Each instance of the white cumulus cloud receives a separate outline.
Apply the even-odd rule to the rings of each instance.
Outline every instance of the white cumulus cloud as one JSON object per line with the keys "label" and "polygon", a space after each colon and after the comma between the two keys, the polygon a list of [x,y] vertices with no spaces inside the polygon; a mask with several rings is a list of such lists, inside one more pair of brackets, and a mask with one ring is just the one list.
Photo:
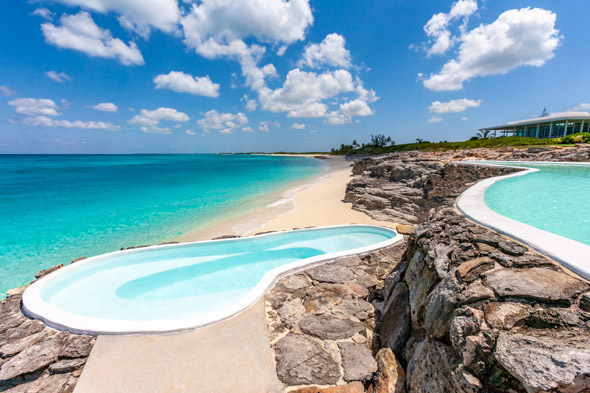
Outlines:
{"label": "white cumulus cloud", "polygon": [[582,103],[578,105],[571,109],[571,111],[585,111],[590,110],[590,103]]}
{"label": "white cumulus cloud", "polygon": [[156,76],[153,80],[156,86],[156,89],[169,89],[176,92],[180,92],[209,97],[218,97],[220,85],[212,82],[209,76],[199,77],[188,74],[178,71],[172,71],[167,74],[161,74]]}
{"label": "white cumulus cloud", "polygon": [[19,98],[8,102],[8,104],[15,107],[15,112],[19,114],[30,116],[58,116],[61,114],[57,112],[58,106],[54,101],[50,99],[23,98]]}
{"label": "white cumulus cloud", "polygon": [[47,20],[52,20],[55,14],[48,9],[46,8],[36,8],[32,13],[32,15],[39,16]]}
{"label": "white cumulus cloud", "polygon": [[242,128],[242,131],[248,133],[253,133],[255,130],[248,126],[249,127],[246,127]]}
{"label": "white cumulus cloud", "polygon": [[185,35],[186,42],[195,48],[211,38],[218,43],[228,43],[235,40],[242,40],[249,37],[254,37],[263,42],[275,41],[289,44],[304,38],[307,27],[313,23],[312,12],[308,0],[267,0],[263,2],[259,0],[202,0],[197,4],[193,4],[189,12],[181,20]]}
{"label": "white cumulus cloud", "polygon": [[461,27],[462,32],[465,28],[469,17],[478,10],[477,0],[459,0],[451,6],[449,13],[437,13],[428,21],[424,27],[424,31],[430,39],[430,46],[427,50],[428,55],[438,54],[442,54],[452,47],[457,38],[452,36],[448,28],[450,22],[458,19],[462,19],[463,23]]}
{"label": "white cumulus cloud", "polygon": [[59,2],[66,5],[79,7],[96,12],[103,13],[113,12],[120,15],[119,21],[123,27],[129,28],[144,36],[148,36],[150,28],[156,28],[167,32],[171,32],[175,30],[180,17],[180,13],[177,0],[56,0]]}
{"label": "white cumulus cloud", "polygon": [[62,82],[69,81],[72,79],[71,78],[68,74],[64,72],[58,73],[52,70],[50,71],[45,72],[45,75],[49,78],[57,82]]}
{"label": "white cumulus cloud", "polygon": [[293,123],[291,127],[289,128],[292,129],[297,130],[301,130],[306,128],[306,125],[302,123]]}
{"label": "white cumulus cloud", "polygon": [[428,122],[432,123],[436,123],[444,121],[443,120],[443,118],[439,116],[434,116],[430,118],[429,117]]}
{"label": "white cumulus cloud", "polygon": [[467,108],[480,107],[482,100],[472,100],[464,98],[460,99],[451,100],[447,102],[434,101],[428,108],[430,113],[442,114],[447,113],[453,113],[465,111]]}
{"label": "white cumulus cloud", "polygon": [[41,25],[42,32],[47,42],[61,48],[76,50],[94,57],[113,58],[128,66],[133,65],[144,65],[144,60],[141,53],[134,42],[126,44],[121,40],[117,38],[113,38],[111,32],[96,25],[89,13],[80,11],[77,15],[64,15],[60,18],[61,26],[56,26],[51,23],[45,23]]}
{"label": "white cumulus cloud", "polygon": [[553,57],[555,49],[559,46],[561,39],[559,31],[555,29],[556,16],[553,12],[538,8],[512,9],[503,13],[493,23],[480,26],[462,35],[457,58],[449,61],[444,65],[439,73],[428,76],[423,82],[424,86],[429,89],[438,91],[461,90],[464,82],[476,77],[500,74],[504,74],[520,66],[542,66],[545,62]]}
{"label": "white cumulus cloud", "polygon": [[90,108],[100,111],[107,112],[116,112],[118,111],[118,107],[113,103],[107,102],[109,103],[101,103],[94,105],[90,106]]}
{"label": "white cumulus cloud", "polygon": [[196,134],[196,132],[195,131],[188,129],[190,130],[186,130],[185,133],[188,135],[195,136]]}
{"label": "white cumulus cloud", "polygon": [[205,132],[209,132],[212,130],[216,130],[223,134],[231,134],[235,130],[247,124],[248,120],[247,116],[243,113],[240,112],[236,114],[228,113],[220,113],[215,110],[210,110],[204,114],[204,117],[198,120],[197,123]]}
{"label": "white cumulus cloud", "polygon": [[43,127],[52,127],[86,129],[114,131],[119,131],[120,127],[109,122],[93,121],[74,121],[54,119],[46,116],[36,116],[32,117],[27,117],[23,119],[23,124],[30,126]]}
{"label": "white cumulus cloud", "polygon": [[147,126],[155,126],[159,124],[159,122],[163,120],[179,122],[185,122],[190,120],[189,116],[184,113],[172,108],[161,107],[154,110],[141,109],[139,114],[135,116],[130,120],[128,122],[131,124],[137,124]]}
{"label": "white cumulus cloud", "polygon": [[263,132],[270,132],[270,127],[273,126],[277,128],[281,127],[280,126],[280,123],[273,121],[261,121],[259,124],[259,125],[258,129]]}
{"label": "white cumulus cloud", "polygon": [[351,57],[350,53],[345,47],[345,41],[344,37],[335,33],[333,33],[326,36],[324,40],[318,44],[311,44],[307,45],[301,60],[297,64],[302,67],[318,68],[324,66],[330,66],[344,68],[350,67],[351,63]]}
{"label": "white cumulus cloud", "polygon": [[[354,79],[348,70],[327,71],[322,73],[308,72],[298,69],[294,69],[289,72],[282,87],[272,90],[266,87],[259,90],[259,100],[263,109],[273,112],[287,112],[287,117],[297,118],[308,117],[328,117],[329,124],[342,124],[351,122],[352,116],[366,116],[373,113],[367,103],[374,102],[377,98],[374,91],[365,89],[358,78]],[[348,93],[358,96],[339,106],[337,110],[329,111],[327,100]]]}
{"label": "white cumulus cloud", "polygon": [[[265,86],[265,77],[276,77],[276,69],[271,63],[263,66],[258,65],[266,49],[262,46],[254,44],[248,45],[243,40],[252,37],[263,43],[279,43],[288,44],[304,39],[307,27],[313,23],[313,16],[308,0],[267,0],[263,2],[259,0],[204,0],[192,5],[189,11],[181,19],[186,45],[208,59],[226,57],[236,60],[240,63],[243,75],[246,79],[246,85],[255,91]],[[285,53],[280,48],[279,53]]]}
{"label": "white cumulus cloud", "polygon": [[12,96],[16,94],[16,92],[7,86],[5,85],[1,85],[0,88],[0,95],[5,96],[5,97]]}
{"label": "white cumulus cloud", "polygon": [[167,135],[172,134],[171,128],[167,127],[159,127],[155,125],[150,125],[148,126],[144,126],[140,127],[140,131],[151,134]]}

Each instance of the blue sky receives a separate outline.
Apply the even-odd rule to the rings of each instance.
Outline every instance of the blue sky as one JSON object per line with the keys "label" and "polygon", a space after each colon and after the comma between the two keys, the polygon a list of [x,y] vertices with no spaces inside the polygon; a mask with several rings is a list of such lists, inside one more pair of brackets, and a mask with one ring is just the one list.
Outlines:
{"label": "blue sky", "polygon": [[546,107],[549,111],[590,110],[589,43],[590,3],[586,0],[550,1],[500,0],[418,1],[210,0],[34,0],[6,2],[0,21],[0,153],[196,153],[256,151],[323,151],[353,140],[368,141],[371,134],[385,133],[401,144],[420,138],[433,141],[464,140],[474,135],[478,128],[536,116]]}

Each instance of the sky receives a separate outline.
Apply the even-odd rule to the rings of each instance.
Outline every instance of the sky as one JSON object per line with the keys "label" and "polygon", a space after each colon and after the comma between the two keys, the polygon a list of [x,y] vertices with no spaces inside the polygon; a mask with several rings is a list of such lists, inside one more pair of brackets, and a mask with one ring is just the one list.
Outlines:
{"label": "sky", "polygon": [[549,112],[590,111],[590,2],[586,0],[422,0],[322,0],[33,0],[5,2],[0,19],[0,153],[215,153],[220,152],[327,151],[343,143],[368,142],[372,134],[388,134],[397,144],[412,142],[418,138],[434,142],[467,140],[481,128],[537,116],[546,108]]}

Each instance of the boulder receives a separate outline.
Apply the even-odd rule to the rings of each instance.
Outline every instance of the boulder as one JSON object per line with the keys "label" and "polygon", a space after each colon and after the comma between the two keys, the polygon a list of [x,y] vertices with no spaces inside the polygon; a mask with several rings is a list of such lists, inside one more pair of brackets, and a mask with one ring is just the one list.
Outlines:
{"label": "boulder", "polygon": [[399,282],[393,290],[389,299],[384,308],[381,320],[381,341],[383,346],[391,349],[397,356],[401,358],[407,341],[410,335],[411,329],[410,307],[408,290],[405,282]]}
{"label": "boulder", "polygon": [[524,333],[500,332],[498,338],[494,356],[503,367],[522,383],[527,392],[580,392],[590,390],[590,335],[586,332],[580,333],[569,331],[531,331]]}
{"label": "boulder", "polygon": [[16,355],[3,364],[0,370],[0,381],[6,381],[18,376],[36,371],[43,368],[56,361],[60,352],[65,344],[61,335],[57,335],[48,340],[41,341],[27,348]]}
{"label": "boulder", "polygon": [[504,297],[519,298],[548,303],[558,304],[569,306],[572,302],[572,298],[584,291],[588,290],[590,286],[586,283],[561,271],[556,271],[549,269],[536,267],[528,269],[499,269],[484,274],[484,282],[500,296]]}
{"label": "boulder", "polygon": [[292,329],[296,325],[297,325],[305,313],[305,310],[300,300],[298,299],[291,299],[282,305],[278,312],[283,322],[287,328]]}
{"label": "boulder", "polygon": [[299,324],[301,331],[307,334],[323,339],[334,340],[345,339],[350,337],[365,330],[365,325],[360,322],[356,322],[349,319],[344,319],[325,314],[323,315],[308,315],[303,318]]}
{"label": "boulder", "polygon": [[374,393],[405,393],[404,383],[405,385],[405,372],[393,353],[390,348],[382,348],[377,354],[376,359],[378,367],[378,370],[375,376],[373,385],[369,392]]}
{"label": "boulder", "polygon": [[331,263],[329,264],[324,264],[306,271],[307,274],[313,279],[320,282],[333,283],[339,283],[353,280],[354,276],[351,270],[346,267]]}
{"label": "boulder", "polygon": [[66,390],[68,387],[68,382],[70,379],[70,375],[66,374],[57,374],[55,375],[43,376],[31,382],[20,384],[7,391],[9,393],[63,393],[70,390]]}
{"label": "boulder", "polygon": [[459,360],[452,348],[438,341],[426,339],[418,344],[407,368],[407,376],[406,386],[410,392],[446,393],[451,392],[462,392],[467,393],[482,392],[481,382],[475,377],[465,370],[459,367]]}
{"label": "boulder", "polygon": [[511,329],[515,326],[522,326],[529,315],[531,311],[531,307],[527,304],[510,302],[501,302],[503,303],[493,302],[486,305],[484,309],[485,320],[490,326],[496,329],[505,330]]}
{"label": "boulder", "polygon": [[365,345],[349,342],[339,342],[338,345],[341,353],[342,363],[344,374],[343,379],[348,382],[355,381],[366,381],[372,378],[373,374],[377,371],[377,364],[370,351]]}
{"label": "boulder", "polygon": [[302,335],[290,334],[280,339],[275,345],[277,368],[277,376],[282,382],[290,386],[308,384],[331,385],[336,383],[341,377],[340,371],[337,363],[318,343]]}

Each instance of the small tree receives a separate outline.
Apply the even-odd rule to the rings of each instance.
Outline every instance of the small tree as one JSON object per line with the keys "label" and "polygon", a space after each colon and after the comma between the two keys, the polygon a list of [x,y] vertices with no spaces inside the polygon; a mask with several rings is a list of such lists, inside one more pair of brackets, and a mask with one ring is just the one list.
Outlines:
{"label": "small tree", "polygon": [[360,146],[357,141],[358,140],[353,140],[352,145],[354,148],[359,148]]}
{"label": "small tree", "polygon": [[482,139],[488,139],[490,136],[491,130],[480,130],[476,135],[477,138]]}
{"label": "small tree", "polygon": [[424,139],[420,138],[416,138],[416,143],[420,144],[424,143]]}
{"label": "small tree", "polygon": [[541,117],[547,117],[549,115],[547,110],[545,106],[540,116]]}
{"label": "small tree", "polygon": [[392,146],[396,143],[388,136],[383,135],[385,134],[378,134],[374,135],[371,135],[371,145],[378,147],[384,147],[388,145],[392,145]]}

